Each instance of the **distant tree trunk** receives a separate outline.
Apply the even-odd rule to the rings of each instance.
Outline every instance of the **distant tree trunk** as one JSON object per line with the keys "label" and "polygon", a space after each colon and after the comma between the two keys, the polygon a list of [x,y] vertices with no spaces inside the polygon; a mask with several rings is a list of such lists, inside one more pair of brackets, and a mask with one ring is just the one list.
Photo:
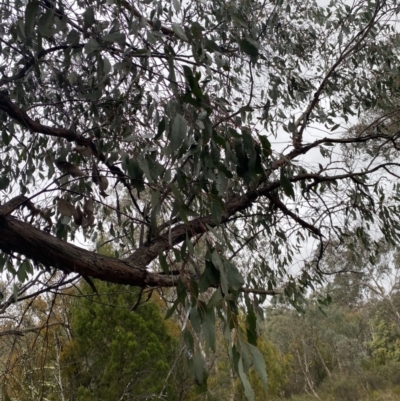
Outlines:
{"label": "distant tree trunk", "polygon": [[[296,353],[298,360],[300,366],[302,371],[309,390],[311,394],[317,398],[319,400],[321,399],[320,398],[316,392],[314,387],[314,383],[310,374],[308,366],[307,358],[305,352],[303,352],[303,356],[304,360],[303,361],[298,350],[296,348]],[[304,349],[304,341],[303,343],[303,351]]]}
{"label": "distant tree trunk", "polygon": [[327,373],[327,374],[331,379],[332,375],[323,358],[317,346],[315,344],[313,347],[315,350],[321,362],[323,367]]}

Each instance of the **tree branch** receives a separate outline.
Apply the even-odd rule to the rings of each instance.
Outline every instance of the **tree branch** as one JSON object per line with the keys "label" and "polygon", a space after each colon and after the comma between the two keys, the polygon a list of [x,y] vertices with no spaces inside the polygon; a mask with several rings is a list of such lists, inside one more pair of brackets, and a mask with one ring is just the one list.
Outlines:
{"label": "tree branch", "polygon": [[[67,273],[75,273],[88,276],[115,283],[124,284],[142,287],[149,286],[158,286],[171,287],[175,286],[178,279],[176,276],[167,276],[147,271],[145,265],[141,265],[133,260],[129,261],[123,261],[85,250],[54,237],[26,223],[20,221],[10,216],[5,217],[0,216],[0,249],[9,254],[15,252],[20,253],[32,260],[40,263],[48,267],[53,267]],[[3,207],[0,207],[0,213]]]}
{"label": "tree branch", "polygon": [[322,237],[323,235],[317,227],[315,227],[302,219],[297,215],[288,209],[278,197],[271,194],[267,194],[266,196],[270,201],[272,203],[286,215],[290,217],[294,220],[300,225],[313,233],[319,237]]}
{"label": "tree branch", "polygon": [[63,323],[59,322],[55,322],[47,324],[46,324],[40,327],[34,327],[21,330],[9,330],[1,331],[0,333],[0,337],[10,335],[14,335],[23,336],[26,334],[25,333],[41,331],[42,330],[55,325],[64,325]]}

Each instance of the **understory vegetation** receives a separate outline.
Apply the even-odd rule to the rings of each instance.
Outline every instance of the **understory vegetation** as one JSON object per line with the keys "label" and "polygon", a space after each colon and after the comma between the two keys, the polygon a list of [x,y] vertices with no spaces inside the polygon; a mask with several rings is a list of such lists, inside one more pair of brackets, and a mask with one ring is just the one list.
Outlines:
{"label": "understory vegetation", "polygon": [[[97,281],[88,283],[83,280],[75,287],[53,296],[47,294],[19,304],[19,314],[24,316],[17,326],[12,320],[3,320],[0,333],[4,336],[2,340],[0,374],[7,386],[7,394],[10,400],[30,401],[37,399],[50,400],[103,401],[152,399],[185,401],[204,400],[237,401],[246,400],[240,380],[234,372],[224,337],[222,321],[217,318],[216,338],[207,340],[216,342],[216,352],[210,353],[204,352],[206,370],[193,372],[182,336],[182,330],[187,323],[187,315],[164,320],[171,294],[148,291],[142,293],[129,287]],[[340,262],[342,267],[348,270],[308,295],[296,309],[282,299],[278,299],[264,307],[264,320],[257,326],[258,334],[257,345],[265,361],[268,384],[266,389],[254,369],[250,367],[249,378],[256,400],[329,401],[400,400],[400,253],[395,247],[384,247],[373,265],[369,261],[368,252],[345,253],[337,246],[332,248],[320,267],[329,269],[330,264]],[[238,329],[246,336],[245,316],[240,313]],[[208,389],[202,388],[203,376],[208,376]]]}

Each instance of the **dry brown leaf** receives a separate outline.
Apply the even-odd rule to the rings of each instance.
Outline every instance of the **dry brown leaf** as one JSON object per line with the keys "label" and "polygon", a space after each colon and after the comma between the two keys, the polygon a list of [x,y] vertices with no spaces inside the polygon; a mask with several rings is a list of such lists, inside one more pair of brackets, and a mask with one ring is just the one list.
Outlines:
{"label": "dry brown leaf", "polygon": [[75,146],[77,147],[73,148],[73,151],[77,152],[83,156],[86,157],[90,157],[92,154],[92,152],[90,148],[85,146]]}
{"label": "dry brown leaf", "polygon": [[86,176],[85,175],[85,173],[77,167],[71,163],[64,161],[63,161],[60,160],[55,162],[56,165],[62,172],[67,173],[74,177]]}
{"label": "dry brown leaf", "polygon": [[74,220],[77,225],[82,225],[83,219],[84,218],[83,213],[79,205],[76,209],[76,213],[73,216]]}
{"label": "dry brown leaf", "polygon": [[73,205],[67,201],[63,199],[59,198],[57,202],[57,205],[59,213],[63,216],[70,217],[75,216],[77,211]]}
{"label": "dry brown leaf", "polygon": [[84,211],[85,215],[88,215],[93,214],[94,210],[94,203],[92,198],[88,198],[85,203],[84,206]]}

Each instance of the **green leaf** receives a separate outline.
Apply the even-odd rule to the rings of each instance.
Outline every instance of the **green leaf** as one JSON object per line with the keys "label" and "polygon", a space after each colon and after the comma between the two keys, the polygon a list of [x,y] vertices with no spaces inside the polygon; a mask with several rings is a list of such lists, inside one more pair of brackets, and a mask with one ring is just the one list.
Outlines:
{"label": "green leaf", "polygon": [[215,268],[214,264],[208,261],[206,261],[205,265],[205,269],[201,276],[200,275],[199,284],[199,290],[200,292],[204,292],[210,288],[210,287],[218,285],[220,282],[220,272]]}
{"label": "green leaf", "polygon": [[267,389],[268,381],[266,369],[266,366],[264,358],[259,349],[255,346],[251,344],[248,344],[252,358],[253,366],[261,379],[263,383],[265,391]]}
{"label": "green leaf", "polygon": [[18,301],[18,297],[19,287],[15,282],[12,287],[13,296],[16,303]]}
{"label": "green leaf", "polygon": [[106,75],[111,72],[112,68],[110,61],[106,57],[102,57],[103,63],[103,73]]}
{"label": "green leaf", "polygon": [[84,20],[84,29],[86,30],[93,25],[95,21],[94,10],[93,6],[88,6],[83,14]]}
{"label": "green leaf", "polygon": [[52,32],[52,28],[53,12],[52,10],[48,10],[47,12],[42,15],[38,21],[38,30],[39,32],[42,36],[47,38],[47,37],[51,36]]}
{"label": "green leaf", "polygon": [[266,136],[260,135],[257,136],[259,137],[263,150],[269,155],[271,155],[271,144]]}
{"label": "green leaf", "polygon": [[181,6],[179,0],[173,0],[173,5],[175,9],[176,13],[179,13],[181,9]]}
{"label": "green leaf", "polygon": [[206,378],[207,378],[206,373],[204,360],[200,352],[201,351],[196,350],[193,357],[193,374],[196,384],[201,386],[205,384]]}
{"label": "green leaf", "polygon": [[95,51],[101,48],[100,47],[99,43],[93,38],[90,38],[88,42],[85,44],[84,48],[86,53],[89,55]]}
{"label": "green leaf", "polygon": [[207,308],[207,310],[204,316],[203,323],[203,333],[206,344],[206,346],[212,350],[214,353],[215,351],[215,345],[216,341],[215,332],[215,319],[214,308]]}
{"label": "green leaf", "polygon": [[251,44],[249,39],[243,39],[238,41],[239,46],[241,50],[252,57],[257,57],[259,53],[258,49],[252,42]]}
{"label": "green leaf", "polygon": [[253,306],[249,306],[247,312],[246,321],[246,325],[247,339],[249,343],[255,345],[253,346],[257,346],[257,324],[256,326],[257,321],[256,316],[254,312]]}
{"label": "green leaf", "polygon": [[213,52],[215,51],[220,52],[221,50],[219,46],[212,40],[206,40],[205,43],[205,48],[210,51]]}
{"label": "green leaf", "polygon": [[38,9],[39,9],[39,2],[35,0],[29,2],[28,3],[25,10],[25,34],[28,39],[32,39],[34,36],[34,29],[35,21]]}
{"label": "green leaf", "polygon": [[17,27],[17,32],[18,36],[22,39],[25,39],[25,26],[23,21],[20,17],[17,22],[16,29]]}
{"label": "green leaf", "polygon": [[5,396],[4,401],[12,401],[8,394],[6,390],[4,388],[4,398]]}
{"label": "green leaf", "polygon": [[3,128],[2,133],[2,140],[4,144],[5,146],[6,144],[6,146],[10,144],[12,137],[12,135],[9,135],[6,130],[6,129]]}
{"label": "green leaf", "polygon": [[27,274],[24,263],[22,263],[19,267],[17,271],[17,277],[19,281],[19,282],[23,283],[26,279],[28,277]]}
{"label": "green leaf", "polygon": [[69,33],[67,37],[67,43],[73,46],[79,44],[80,36],[78,32],[76,30],[72,29]]}
{"label": "green leaf", "polygon": [[193,35],[193,37],[199,40],[202,38],[202,31],[205,29],[196,21],[192,22],[191,31]]}
{"label": "green leaf", "polygon": [[218,305],[221,300],[223,299],[222,294],[220,288],[217,288],[219,289],[215,290],[208,303],[207,307],[209,308],[213,308]]}
{"label": "green leaf", "polygon": [[295,196],[293,185],[287,178],[284,174],[282,170],[281,173],[280,183],[282,187],[285,194],[290,197],[294,200]]}
{"label": "green leaf", "polygon": [[244,282],[244,280],[242,276],[236,266],[231,263],[227,261],[224,261],[225,269],[227,273],[227,278],[228,282],[233,289],[237,290],[243,286]]}
{"label": "green leaf", "polygon": [[71,85],[73,85],[77,82],[78,78],[78,76],[76,72],[72,71],[68,76],[68,80]]}
{"label": "green leaf", "polygon": [[188,39],[184,31],[180,25],[176,23],[172,23],[172,28],[177,37],[185,41],[188,41]]}
{"label": "green leaf", "polygon": [[113,33],[107,34],[103,36],[103,40],[107,42],[116,43],[120,44],[121,45],[125,44],[126,38],[126,37],[124,33],[116,32]]}
{"label": "green leaf", "polygon": [[191,324],[194,330],[197,334],[200,334],[202,320],[197,307],[195,305],[190,311],[189,317],[190,319]]}
{"label": "green leaf", "polygon": [[220,256],[217,251],[214,251],[212,255],[212,263],[214,264],[215,268],[217,268],[220,274],[220,283],[223,294],[228,294],[229,290],[229,284],[227,276],[227,272],[226,272],[224,264]]}
{"label": "green leaf", "polygon": [[184,342],[186,347],[188,351],[193,352],[194,346],[194,340],[192,335],[188,329],[189,328],[185,328],[183,334]]}
{"label": "green leaf", "polygon": [[0,176],[0,190],[4,190],[5,189],[9,186],[10,182],[9,178],[6,176]]}
{"label": "green leaf", "polygon": [[159,261],[164,273],[167,274],[169,274],[169,267],[168,263],[164,254],[160,253],[159,257]]}
{"label": "green leaf", "polygon": [[177,307],[180,302],[179,297],[178,300],[177,298],[171,308],[168,309],[165,316],[165,320],[166,320],[172,316],[175,311]]}
{"label": "green leaf", "polygon": [[131,135],[130,135],[124,138],[123,139],[124,142],[134,142],[138,140],[138,136],[134,134],[133,134]]}
{"label": "green leaf", "polygon": [[196,97],[197,99],[201,100],[201,99],[203,95],[198,83],[197,79],[194,76],[192,70],[189,66],[184,65],[183,67],[185,76],[192,92]]}
{"label": "green leaf", "polygon": [[162,135],[165,130],[166,124],[165,117],[163,117],[160,121],[158,125],[157,134],[154,138],[154,140],[160,139]]}
{"label": "green leaf", "polygon": [[238,363],[238,374],[243,386],[245,395],[248,401],[254,401],[254,392],[250,384],[249,379],[243,368],[243,361],[242,357],[240,357]]}
{"label": "green leaf", "polygon": [[232,19],[244,27],[248,28],[248,23],[244,18],[243,16],[238,13],[232,13],[231,15]]}
{"label": "green leaf", "polygon": [[182,115],[178,114],[174,117],[171,132],[171,149],[173,152],[178,150],[182,144],[186,136],[187,128],[187,123],[185,119]]}
{"label": "green leaf", "polygon": [[219,224],[222,218],[223,210],[221,203],[219,200],[214,200],[212,204],[211,209],[212,214],[215,224]]}
{"label": "green leaf", "polygon": [[92,92],[84,94],[80,94],[76,96],[79,98],[84,98],[90,100],[95,100],[99,99],[102,95],[102,91],[103,90],[99,89]]}

